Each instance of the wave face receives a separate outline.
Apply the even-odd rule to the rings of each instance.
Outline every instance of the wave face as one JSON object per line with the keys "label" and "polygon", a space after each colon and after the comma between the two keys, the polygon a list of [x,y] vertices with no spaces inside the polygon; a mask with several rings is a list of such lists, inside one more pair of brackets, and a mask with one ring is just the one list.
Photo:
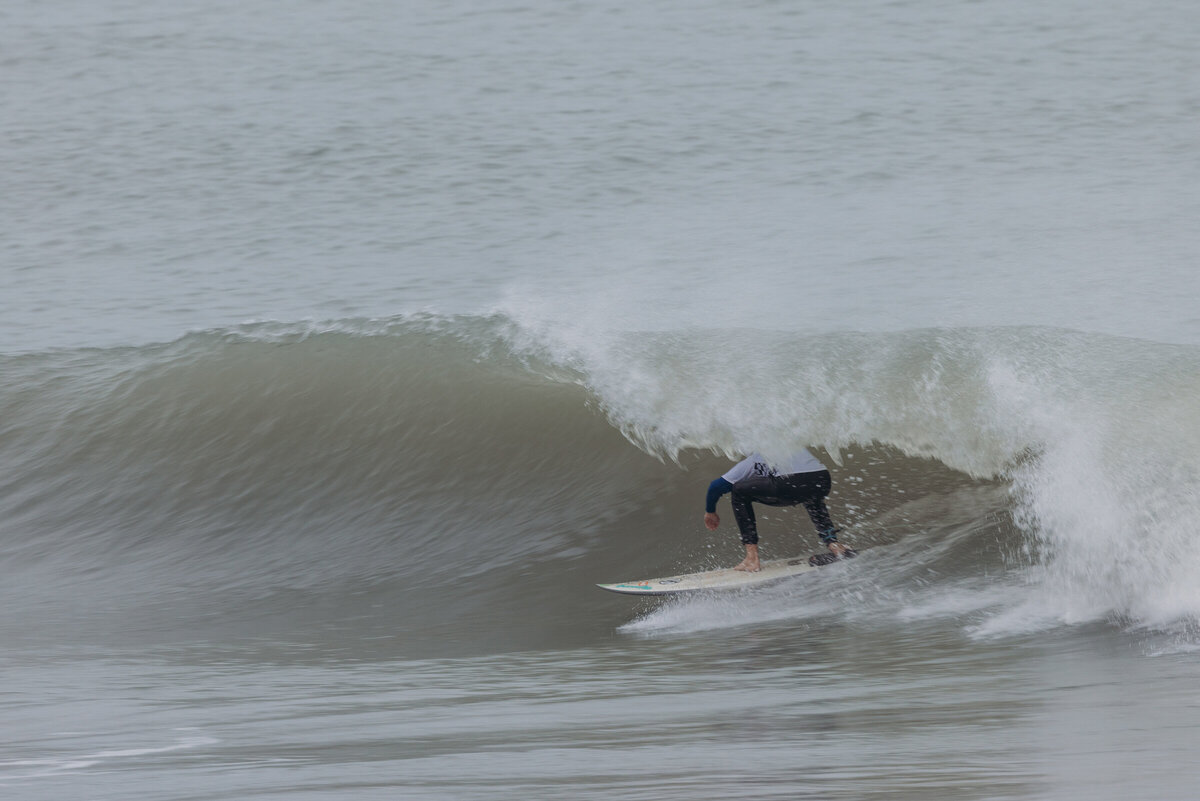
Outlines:
{"label": "wave face", "polygon": [[[295,326],[268,324],[197,333],[165,345],[25,354],[0,359],[0,485],[5,507],[0,537],[6,563],[3,625],[10,635],[153,639],[239,636],[377,639],[403,649],[447,652],[568,642],[610,628],[616,599],[598,598],[587,583],[728,562],[738,548],[730,527],[711,535],[699,523],[706,482],[744,450],[778,454],[801,443],[818,448],[835,472],[832,511],[856,543],[881,546],[880,597],[902,598],[909,614],[967,613],[973,629],[986,635],[1103,619],[1188,633],[1200,613],[1200,414],[1200,353],[1197,349],[1047,329],[932,330],[815,336],[754,330],[580,335],[496,317],[417,317]],[[763,521],[768,556],[804,552],[816,546],[806,521],[788,510]],[[721,625],[710,608],[698,604],[650,613],[641,628]]]}

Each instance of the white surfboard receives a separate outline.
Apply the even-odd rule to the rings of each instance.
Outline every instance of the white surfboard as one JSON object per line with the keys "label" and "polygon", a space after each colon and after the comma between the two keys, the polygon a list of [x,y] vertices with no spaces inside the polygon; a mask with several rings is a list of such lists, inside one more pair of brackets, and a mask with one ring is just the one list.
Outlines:
{"label": "white surfboard", "polygon": [[[809,555],[787,559],[780,559],[763,562],[760,570],[752,573],[729,568],[667,577],[608,584],[597,584],[602,589],[622,594],[637,595],[669,595],[701,591],[724,591],[758,587],[819,569],[823,564],[811,564]],[[818,558],[825,559],[832,555],[822,553]]]}

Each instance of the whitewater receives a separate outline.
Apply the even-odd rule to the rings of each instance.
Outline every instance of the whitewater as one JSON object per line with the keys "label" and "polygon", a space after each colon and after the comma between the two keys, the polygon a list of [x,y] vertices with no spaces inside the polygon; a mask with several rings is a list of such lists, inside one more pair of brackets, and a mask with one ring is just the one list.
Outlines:
{"label": "whitewater", "polygon": [[[1191,799],[1200,737],[1200,324],[1195,221],[1200,215],[1198,11],[1187,3],[878,2],[641,4],[293,2],[277,7],[134,1],[118,4],[16,2],[0,13],[2,189],[0,196],[0,728],[0,794],[14,799],[497,798]],[[700,520],[707,483],[748,451],[780,457],[807,446],[832,470],[831,513],[860,559],[759,591],[640,602],[608,595],[594,584],[732,565],[741,555],[731,516],[713,533]],[[802,509],[759,513],[764,559],[811,554],[819,545]]]}

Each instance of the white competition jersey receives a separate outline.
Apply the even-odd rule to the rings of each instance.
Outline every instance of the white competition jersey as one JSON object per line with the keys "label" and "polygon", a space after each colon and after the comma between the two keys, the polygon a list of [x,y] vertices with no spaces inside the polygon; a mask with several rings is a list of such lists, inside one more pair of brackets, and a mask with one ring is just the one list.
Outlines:
{"label": "white competition jersey", "polygon": [[822,471],[828,469],[806,449],[801,449],[784,461],[775,465],[770,465],[759,453],[753,453],[737,464],[721,477],[732,484],[751,475],[762,475],[777,474],[782,475]]}

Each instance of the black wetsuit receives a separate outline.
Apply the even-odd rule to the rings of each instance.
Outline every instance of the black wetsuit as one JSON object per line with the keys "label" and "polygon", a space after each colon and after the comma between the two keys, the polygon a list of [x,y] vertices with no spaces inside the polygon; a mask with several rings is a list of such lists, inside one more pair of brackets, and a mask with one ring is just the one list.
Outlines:
{"label": "black wetsuit", "polygon": [[755,502],[770,506],[786,506],[803,505],[824,544],[836,541],[836,531],[825,503],[831,488],[831,477],[829,471],[825,469],[804,472],[781,474],[774,473],[765,462],[755,461],[749,474],[732,483],[722,476],[710,484],[705,511],[714,512],[716,501],[726,492],[730,492],[733,511],[744,544],[758,544],[755,513],[751,504]]}

